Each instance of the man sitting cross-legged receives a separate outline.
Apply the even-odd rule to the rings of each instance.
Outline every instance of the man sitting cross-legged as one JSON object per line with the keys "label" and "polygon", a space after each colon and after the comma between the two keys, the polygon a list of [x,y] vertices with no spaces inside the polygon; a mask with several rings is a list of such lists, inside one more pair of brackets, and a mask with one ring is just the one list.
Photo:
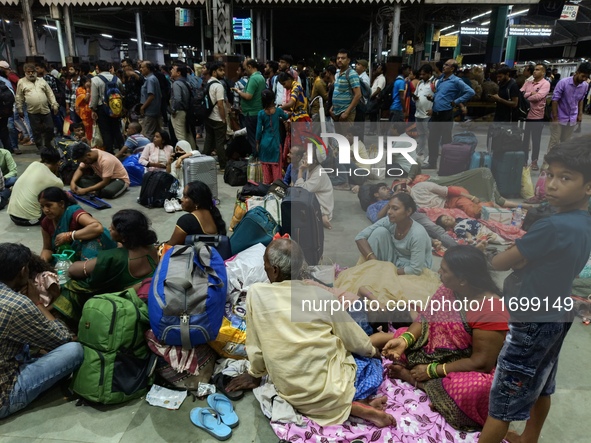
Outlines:
{"label": "man sitting cross-legged", "polygon": [[[259,385],[262,377],[268,373],[280,396],[300,412],[322,426],[343,423],[350,415],[363,418],[380,427],[395,426],[395,419],[384,411],[385,396],[369,400],[382,382],[381,362],[368,357],[379,357],[379,352],[358,324],[344,311],[302,309],[308,301],[316,306],[335,301],[334,296],[319,287],[308,285],[299,280],[304,261],[302,250],[297,243],[289,239],[277,239],[270,243],[265,252],[264,259],[265,270],[271,283],[257,283],[250,288],[247,300],[246,322],[248,331],[246,345],[250,366],[250,371],[237,377],[229,383],[227,390],[253,389]],[[377,366],[377,371],[365,371],[366,377],[357,377],[359,361],[368,364]]]}
{"label": "man sitting cross-legged", "polygon": [[[75,171],[70,184],[71,190],[78,195],[82,195],[95,193],[102,197],[112,199],[117,197],[124,193],[129,186],[130,182],[127,172],[119,160],[112,154],[96,149],[91,149],[86,143],[80,142],[72,145],[72,158],[75,160],[80,160],[79,168]],[[86,175],[84,171],[91,168],[93,175]]]}

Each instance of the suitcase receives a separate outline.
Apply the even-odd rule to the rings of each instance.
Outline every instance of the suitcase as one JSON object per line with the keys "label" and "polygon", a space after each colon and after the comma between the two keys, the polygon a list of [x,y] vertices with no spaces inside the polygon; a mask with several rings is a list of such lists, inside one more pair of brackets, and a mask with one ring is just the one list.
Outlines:
{"label": "suitcase", "polygon": [[214,158],[210,156],[189,157],[183,161],[183,176],[185,185],[193,181],[200,181],[208,185],[214,198],[218,197],[217,173],[216,168],[216,163]]}
{"label": "suitcase", "polygon": [[234,229],[234,233],[230,238],[230,245],[233,254],[237,254],[260,242],[266,246],[272,241],[274,235],[279,231],[279,227],[273,218],[264,208],[259,206],[254,208],[246,213],[242,219]]}
{"label": "suitcase", "polygon": [[512,125],[508,124],[493,124],[489,129],[487,137],[490,149],[494,154],[498,153],[519,151],[523,151],[523,143],[524,131],[515,124]]}
{"label": "suitcase", "polygon": [[305,258],[308,265],[317,265],[323,255],[324,239],[324,230],[321,209],[315,194],[310,192],[303,188],[299,187],[290,187],[281,205],[281,217],[282,223],[281,234],[290,234],[291,238],[299,244],[302,249]]}
{"label": "suitcase", "polygon": [[525,162],[525,155],[522,150],[517,152],[506,152],[493,155],[492,171],[500,194],[504,197],[510,197],[521,198],[521,187],[522,173]]}
{"label": "suitcase", "polygon": [[443,145],[441,153],[440,168],[438,174],[440,176],[447,176],[456,174],[468,170],[474,150],[471,145],[465,144],[458,144],[452,143]]}
{"label": "suitcase", "polygon": [[478,140],[474,133],[469,131],[464,131],[466,132],[461,132],[453,135],[452,139],[452,143],[457,144],[466,144],[471,146],[473,151],[477,148]]}
{"label": "suitcase", "polygon": [[492,157],[490,153],[486,152],[474,152],[472,155],[470,164],[469,169],[485,168],[492,169]]}

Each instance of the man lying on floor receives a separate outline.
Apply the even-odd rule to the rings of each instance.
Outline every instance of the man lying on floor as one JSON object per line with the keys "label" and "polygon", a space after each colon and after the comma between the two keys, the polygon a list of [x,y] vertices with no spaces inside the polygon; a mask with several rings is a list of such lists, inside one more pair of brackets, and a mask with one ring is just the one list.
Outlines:
{"label": "man lying on floor", "polygon": [[300,279],[304,261],[302,250],[297,243],[289,239],[277,239],[270,243],[265,252],[264,258],[265,270],[271,283],[257,283],[250,288],[247,300],[246,319],[248,331],[246,345],[250,366],[249,372],[236,377],[227,387],[228,391],[255,388],[259,385],[263,376],[268,373],[280,396],[301,413],[322,426],[343,423],[350,415],[363,418],[380,427],[395,426],[394,418],[383,411],[385,397],[377,397],[370,401],[369,397],[375,394],[383,379],[379,352],[372,344],[363,329],[344,311],[332,312],[328,309],[302,311],[299,301],[311,301],[313,306],[319,306],[325,301],[329,304],[335,300],[334,296],[321,288],[305,285]]}

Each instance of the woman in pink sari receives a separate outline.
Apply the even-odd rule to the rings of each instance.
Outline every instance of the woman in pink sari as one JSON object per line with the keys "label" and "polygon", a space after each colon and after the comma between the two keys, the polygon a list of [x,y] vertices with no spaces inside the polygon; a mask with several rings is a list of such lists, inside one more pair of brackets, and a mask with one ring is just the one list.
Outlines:
{"label": "woman in pink sari", "polygon": [[429,397],[433,409],[440,413],[452,427],[462,430],[474,430],[482,427],[488,414],[489,394],[498,355],[502,347],[508,327],[509,314],[498,295],[500,292],[488,272],[486,259],[483,253],[472,246],[458,246],[448,250],[443,258],[439,272],[443,284],[432,297],[427,306],[408,329],[402,328],[397,330],[393,339],[391,334],[383,334],[385,339],[390,338],[383,348],[383,354],[394,362],[389,368],[389,377],[404,380],[425,391]]}

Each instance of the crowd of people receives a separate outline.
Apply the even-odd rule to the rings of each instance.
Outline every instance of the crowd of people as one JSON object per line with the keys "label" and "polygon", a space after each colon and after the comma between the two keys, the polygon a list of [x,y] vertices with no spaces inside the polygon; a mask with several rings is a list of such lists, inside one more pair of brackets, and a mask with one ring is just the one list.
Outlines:
{"label": "crowd of people", "polygon": [[[573,318],[558,307],[591,254],[591,217],[587,210],[591,193],[591,156],[583,140],[569,140],[581,116],[591,65],[583,62],[572,77],[555,83],[552,107],[551,149],[544,159],[547,166],[546,197],[558,213],[535,224],[527,234],[489,261],[483,252],[488,241],[462,242],[480,236],[480,226],[445,216],[430,220],[425,209],[462,209],[469,218],[479,218],[484,206],[516,206],[499,195],[490,171],[482,167],[447,178],[414,181],[421,169],[399,163],[406,176],[392,185],[380,183],[370,186],[369,225],[353,239],[361,255],[358,265],[343,272],[332,289],[306,279],[305,257],[297,242],[284,238],[273,240],[264,252],[264,270],[269,282],[252,285],[246,298],[247,352],[251,368],[228,384],[227,391],[255,388],[268,373],[281,397],[301,413],[323,426],[343,423],[350,416],[362,418],[379,427],[397,426],[384,397],[375,395],[383,381],[382,358],[387,359],[387,376],[425,391],[432,406],[453,428],[482,431],[479,442],[537,441],[554,393],[558,355]],[[24,64],[24,76],[13,85],[16,113],[0,154],[2,201],[8,201],[8,216],[18,226],[40,225],[43,246],[38,255],[22,245],[0,243],[0,325],[0,419],[22,409],[57,381],[69,375],[83,362],[82,348],[75,338],[84,303],[95,295],[136,287],[153,274],[158,263],[157,238],[146,215],[134,209],[119,210],[107,228],[76,204],[64,185],[75,195],[97,194],[111,200],[125,193],[131,182],[121,160],[141,150],[138,162],[148,171],[162,171],[181,179],[181,215],[165,245],[183,245],[188,235],[228,233],[209,186],[199,181],[182,183],[182,161],[198,154],[196,138],[204,136],[203,155],[216,155],[221,171],[236,157],[225,150],[228,141],[243,136],[248,143],[237,156],[258,156],[265,184],[282,178],[288,185],[305,188],[317,197],[324,227],[332,229],[334,210],[333,189],[337,188],[323,169],[333,154],[330,147],[318,142],[307,159],[302,129],[291,130],[289,125],[311,127],[319,113],[344,124],[378,120],[383,107],[381,92],[387,89],[384,64],[376,64],[372,82],[364,59],[351,68],[349,51],[343,49],[324,71],[295,70],[289,54],[263,65],[249,58],[238,68],[239,81],[230,85],[223,62],[210,62],[197,73],[180,60],[169,68],[123,59],[120,67],[100,60],[92,73],[89,66],[72,67],[57,80],[42,64]],[[420,67],[417,80],[408,66],[401,66],[387,105],[393,134],[403,135],[402,122],[417,119],[418,159],[428,168],[436,168],[440,145],[451,139],[451,124],[456,106],[462,111],[472,97],[486,93],[469,78],[478,72],[460,74],[456,60]],[[367,312],[315,312],[301,322],[293,322],[293,297],[319,300],[373,298],[381,300],[391,281],[368,287],[361,280],[377,273],[408,282],[424,282],[430,294],[407,294],[409,299],[425,299],[425,310],[410,313],[406,328],[375,331]],[[485,95],[497,104],[494,121],[510,121],[518,98],[510,71],[502,67],[496,71],[498,89]],[[40,161],[33,162],[19,177],[11,153],[19,153],[12,143],[18,122],[30,124],[29,138],[39,149]],[[528,120],[537,121],[547,89],[544,65],[535,65],[520,88],[532,104]],[[57,177],[61,157],[52,140],[63,135],[67,116],[77,142],[71,145],[71,159],[78,162],[68,184]],[[503,306],[502,296],[549,298],[551,308],[537,318]],[[46,277],[57,253],[74,250],[68,281],[57,291],[56,280]],[[514,294],[503,294],[491,278],[490,270],[520,270],[521,285]],[[192,99],[201,88],[212,103],[206,118],[199,122],[193,114]],[[440,285],[431,291],[432,248],[446,247],[439,271]],[[488,309],[432,309],[445,301],[472,300]],[[34,361],[22,355],[24,343],[49,351]],[[510,421],[529,419],[522,436],[507,434]],[[539,135],[532,129],[532,169],[539,160]],[[30,381],[51,372],[41,385]]]}

